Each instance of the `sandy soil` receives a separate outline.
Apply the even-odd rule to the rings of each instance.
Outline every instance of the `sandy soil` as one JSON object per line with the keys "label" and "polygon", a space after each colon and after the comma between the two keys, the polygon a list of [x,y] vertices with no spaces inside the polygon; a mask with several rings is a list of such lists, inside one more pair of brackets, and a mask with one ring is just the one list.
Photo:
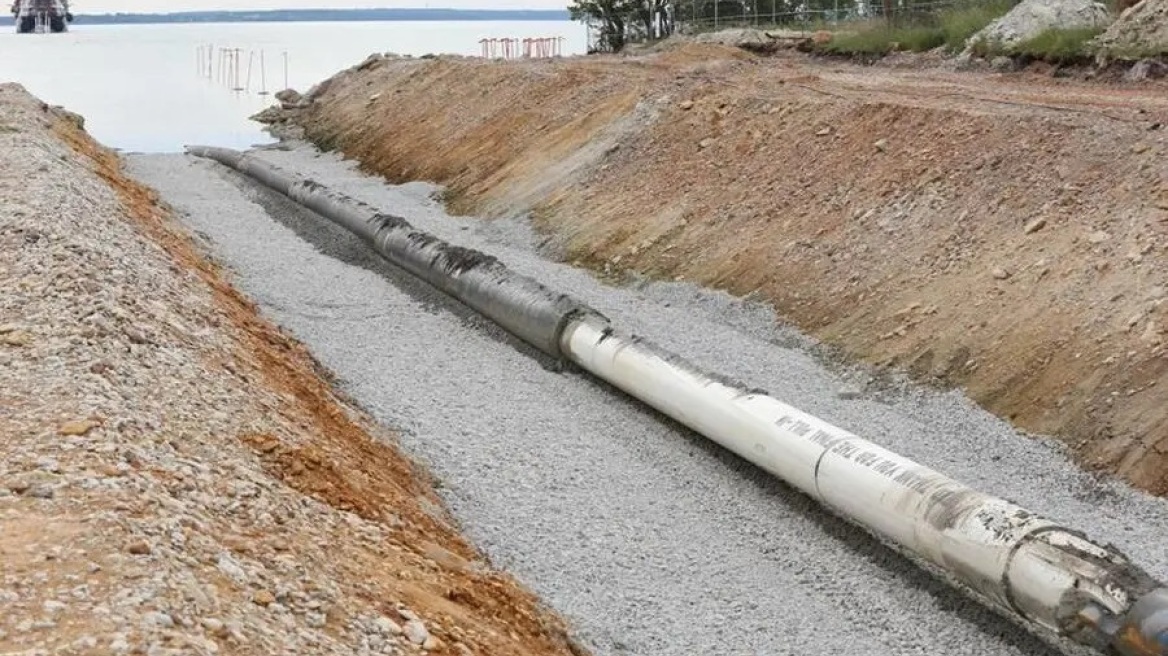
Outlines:
{"label": "sandy soil", "polygon": [[0,97],[0,455],[0,653],[301,654],[573,654],[561,622],[541,609],[533,595],[490,567],[453,526],[424,474],[403,457],[390,436],[336,394],[304,348],[269,324],[231,287],[147,189],[123,176],[118,158],[89,139],[76,118],[44,106],[15,85],[2,85]]}
{"label": "sandy soil", "polygon": [[615,277],[630,270],[666,279],[683,279],[770,300],[783,316],[851,358],[902,369],[937,385],[962,387],[978,402],[1024,429],[1059,436],[1088,467],[1111,471],[1156,494],[1168,494],[1168,357],[1165,352],[1168,243],[1168,96],[1165,85],[1113,86],[1025,73],[1007,75],[855,66],[814,61],[789,53],[766,59],[723,46],[692,44],[648,55],[513,63],[460,59],[371,61],[332,78],[295,118],[317,144],[341,150],[392,181],[426,179],[449,185],[451,208],[495,217],[530,210],[561,256]]}

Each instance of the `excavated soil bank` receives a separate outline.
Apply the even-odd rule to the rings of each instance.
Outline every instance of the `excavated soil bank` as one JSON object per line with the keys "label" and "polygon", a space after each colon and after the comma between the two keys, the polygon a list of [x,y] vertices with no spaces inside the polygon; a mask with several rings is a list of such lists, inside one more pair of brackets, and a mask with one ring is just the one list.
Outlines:
{"label": "excavated soil bank", "polygon": [[632,270],[665,279],[682,279],[771,300],[781,315],[842,352],[879,366],[903,368],[920,379],[963,388],[984,407],[1028,430],[1059,436],[1090,467],[1111,471],[1156,494],[1168,494],[1168,356],[1165,351],[1168,233],[1168,101],[1163,86],[1108,87],[1039,76],[883,70],[783,56],[761,59],[732,47],[689,45],[643,56],[509,63],[453,58],[431,60],[373,59],[326,82],[292,118],[318,146],[336,148],[392,181],[424,179],[447,184],[452,208],[491,217],[532,210],[538,226],[565,258],[610,275]]}

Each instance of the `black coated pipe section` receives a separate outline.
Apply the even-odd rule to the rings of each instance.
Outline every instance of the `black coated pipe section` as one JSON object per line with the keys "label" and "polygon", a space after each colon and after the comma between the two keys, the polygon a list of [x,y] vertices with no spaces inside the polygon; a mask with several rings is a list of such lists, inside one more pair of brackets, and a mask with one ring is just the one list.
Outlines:
{"label": "black coated pipe section", "polygon": [[283,194],[361,237],[382,257],[484,315],[544,353],[558,359],[565,359],[560,346],[560,336],[571,321],[588,317],[608,323],[600,313],[565,294],[555,292],[533,279],[513,272],[492,256],[479,251],[452,245],[415,228],[403,218],[378,212],[375,208],[307,179],[301,178],[263,161],[231,149],[190,145],[186,150],[194,155],[215,160],[246,175]]}

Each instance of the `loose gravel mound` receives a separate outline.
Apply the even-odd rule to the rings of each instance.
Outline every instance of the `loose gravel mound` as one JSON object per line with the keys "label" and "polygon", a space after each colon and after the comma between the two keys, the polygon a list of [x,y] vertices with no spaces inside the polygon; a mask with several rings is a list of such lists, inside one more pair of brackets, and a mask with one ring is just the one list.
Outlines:
{"label": "loose gravel mound", "polygon": [[1019,44],[1050,29],[1069,29],[1105,26],[1111,18],[1106,6],[1092,0],[1025,0],[970,38],[968,42],[969,46],[982,42],[1004,47]]}
{"label": "loose gravel mound", "polygon": [[1168,0],[1145,0],[1124,11],[1116,21],[1102,34],[1095,41],[1101,53],[1114,57],[1146,57],[1168,53]]}
{"label": "loose gravel mound", "polygon": [[397,450],[388,435],[334,395],[303,348],[262,319],[198,252],[146,188],[123,177],[118,159],[89,139],[72,116],[47,107],[13,84],[0,89],[0,653],[117,654],[438,654],[570,654],[560,624],[510,579],[491,570],[453,528],[427,482]]}

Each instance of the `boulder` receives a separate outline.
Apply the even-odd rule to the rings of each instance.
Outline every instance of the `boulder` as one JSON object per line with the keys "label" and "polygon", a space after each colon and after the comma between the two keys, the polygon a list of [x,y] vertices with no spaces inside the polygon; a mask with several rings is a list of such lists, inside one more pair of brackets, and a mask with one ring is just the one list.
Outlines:
{"label": "boulder", "polygon": [[1071,29],[1106,26],[1110,20],[1110,15],[1106,6],[1093,0],[1024,0],[1005,14],[968,39],[965,51],[970,52],[975,44],[984,43],[999,47],[1009,47],[1023,42],[1051,29]]}

